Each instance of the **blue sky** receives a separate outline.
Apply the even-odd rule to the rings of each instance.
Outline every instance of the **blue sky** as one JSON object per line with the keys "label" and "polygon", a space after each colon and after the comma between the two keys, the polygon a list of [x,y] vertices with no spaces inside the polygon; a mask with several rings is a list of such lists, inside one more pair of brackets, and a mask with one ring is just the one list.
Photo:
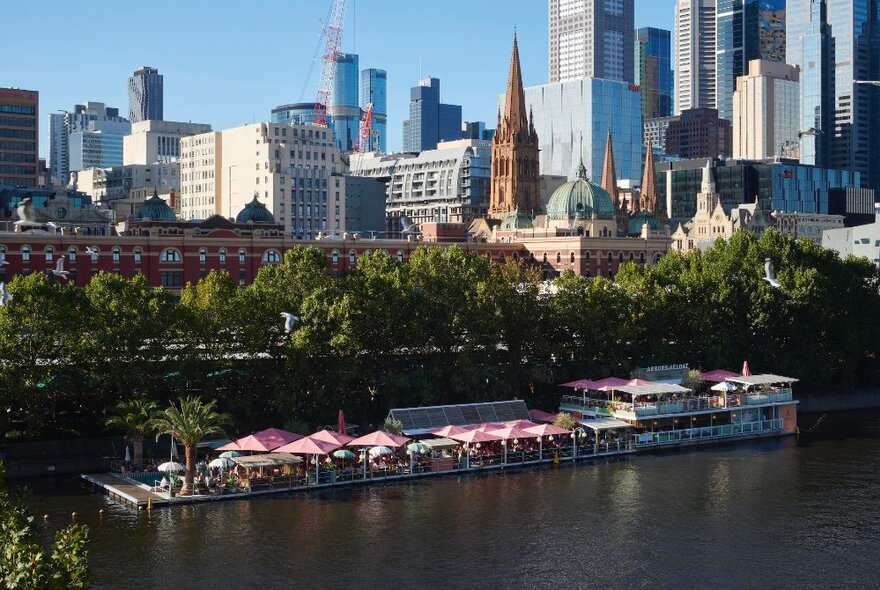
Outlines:
{"label": "blue sky", "polygon": [[[321,64],[316,62],[305,95],[302,90],[331,0],[252,0],[245,2],[226,0],[152,0],[145,2],[99,0],[78,4],[65,0],[32,0],[4,5],[0,55],[5,56],[0,74],[0,85],[39,90],[41,102],[41,153],[46,154],[46,114],[89,100],[102,101],[127,114],[127,77],[141,65],[157,66],[165,79],[165,119],[210,123],[216,130],[268,119],[271,108],[282,103],[314,100]],[[408,115],[408,92],[421,75],[440,77],[442,101],[462,105],[465,120],[483,120],[494,126],[496,97],[505,87],[513,28],[517,26],[525,85],[547,82],[547,0],[349,0],[342,50],[359,53],[361,68],[376,67],[388,70],[389,148],[400,148],[402,122]],[[636,26],[671,27],[673,0],[635,0]]]}

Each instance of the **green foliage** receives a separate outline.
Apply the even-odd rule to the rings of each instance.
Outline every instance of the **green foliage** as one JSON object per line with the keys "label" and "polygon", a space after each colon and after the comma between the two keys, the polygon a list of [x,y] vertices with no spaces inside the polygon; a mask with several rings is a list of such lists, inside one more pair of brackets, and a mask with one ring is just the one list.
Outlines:
{"label": "green foliage", "polygon": [[573,430],[576,425],[570,413],[564,412],[559,412],[554,420],[553,425],[568,430]]}
{"label": "green foliage", "polygon": [[22,590],[82,590],[91,586],[91,576],[87,559],[88,529],[81,525],[71,525],[56,532],[53,545],[45,549],[40,541],[41,533],[32,515],[28,513],[22,502],[3,486],[5,470],[0,461],[0,588]]}
{"label": "green foliage", "polygon": [[386,432],[393,434],[399,435],[403,434],[403,423],[399,420],[394,419],[390,417],[386,417],[381,429]]}

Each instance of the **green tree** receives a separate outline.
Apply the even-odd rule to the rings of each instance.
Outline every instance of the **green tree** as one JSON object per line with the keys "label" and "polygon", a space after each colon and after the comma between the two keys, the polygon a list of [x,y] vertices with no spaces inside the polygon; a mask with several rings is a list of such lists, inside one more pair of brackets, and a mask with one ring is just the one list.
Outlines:
{"label": "green tree", "polygon": [[107,427],[117,428],[123,431],[125,437],[133,443],[134,451],[133,456],[135,468],[139,469],[143,467],[143,446],[144,438],[147,433],[150,422],[159,407],[155,401],[150,401],[142,399],[131,399],[129,400],[120,400],[114,408],[114,413],[106,419],[105,423]]}
{"label": "green tree", "polygon": [[576,425],[570,413],[564,412],[559,412],[554,420],[553,425],[568,430],[573,430]]}
{"label": "green tree", "polygon": [[0,588],[25,590],[81,590],[91,587],[91,575],[88,564],[88,531],[85,526],[73,524],[56,532],[54,542],[46,549],[41,542],[42,533],[21,501],[4,487],[5,468],[0,461]]}
{"label": "green tree", "polygon": [[177,404],[172,402],[169,407],[155,416],[148,424],[147,428],[157,433],[157,437],[162,434],[170,434],[182,443],[185,449],[186,469],[184,484],[181,491],[181,495],[187,495],[193,487],[197,446],[204,438],[213,435],[226,435],[223,426],[231,424],[231,415],[215,411],[216,401],[203,402],[198,396],[187,396],[178,400]]}

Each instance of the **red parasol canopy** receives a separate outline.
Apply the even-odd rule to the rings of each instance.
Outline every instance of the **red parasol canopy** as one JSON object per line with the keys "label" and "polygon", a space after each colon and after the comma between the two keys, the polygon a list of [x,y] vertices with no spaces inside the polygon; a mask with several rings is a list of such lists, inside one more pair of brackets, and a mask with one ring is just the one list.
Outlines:
{"label": "red parasol canopy", "polygon": [[544,422],[551,423],[555,421],[556,415],[551,413],[545,412],[538,409],[530,409],[529,412],[530,418],[535,422]]}
{"label": "red parasol canopy", "polygon": [[478,430],[471,430],[461,433],[453,434],[448,437],[454,440],[465,443],[490,442],[502,440],[500,436]]}
{"label": "red parasol canopy", "polygon": [[350,441],[347,446],[359,447],[385,446],[394,448],[403,446],[411,439],[404,436],[396,435],[382,431],[377,431]]}
{"label": "red parasol canopy", "polygon": [[454,434],[458,434],[466,432],[470,429],[465,427],[454,425],[450,425],[430,431],[430,435],[431,434],[442,437],[449,437]]}
{"label": "red parasol canopy", "polygon": [[517,427],[509,426],[500,429],[489,431],[489,433],[500,437],[505,440],[516,439],[537,438],[539,435]]}
{"label": "red parasol canopy", "polygon": [[627,385],[628,381],[620,378],[612,377],[608,377],[594,382],[594,386],[592,389],[603,391],[607,391],[620,386]]}
{"label": "red parasol canopy", "polygon": [[343,435],[347,435],[347,431],[345,421],[344,414],[342,409],[340,409],[338,414],[337,427],[337,432]]}
{"label": "red parasol canopy", "polygon": [[270,428],[242,438],[220,448],[223,450],[235,450],[246,451],[267,452],[272,451],[282,446],[305,437],[303,435],[275,428]]}
{"label": "red parasol canopy", "polygon": [[307,438],[326,442],[337,443],[342,446],[347,444],[356,438],[354,437],[331,430],[320,430],[308,436]]}
{"label": "red parasol canopy", "polygon": [[751,376],[751,373],[748,361],[747,360],[743,362],[742,372],[742,376]]}
{"label": "red parasol canopy", "polygon": [[522,429],[526,429],[530,427],[536,426],[537,424],[529,420],[517,419],[519,420],[514,420],[508,421],[504,423],[504,427],[514,427]]}
{"label": "red parasol canopy", "polygon": [[713,370],[711,371],[700,373],[701,380],[708,382],[722,382],[731,377],[738,377],[741,375],[732,371],[722,370]]}
{"label": "red parasol canopy", "polygon": [[524,429],[528,432],[538,436],[561,435],[570,434],[571,431],[549,424],[542,424]]}
{"label": "red parasol canopy", "polygon": [[578,380],[565,383],[561,384],[562,387],[565,387],[577,389],[593,389],[595,382],[588,379],[582,379]]}
{"label": "red parasol canopy", "polygon": [[323,441],[305,437],[285,445],[277,449],[276,452],[285,452],[294,454],[325,455],[341,447],[340,443]]}
{"label": "red parasol canopy", "polygon": [[625,385],[629,386],[633,386],[650,385],[656,382],[636,378],[626,382]]}

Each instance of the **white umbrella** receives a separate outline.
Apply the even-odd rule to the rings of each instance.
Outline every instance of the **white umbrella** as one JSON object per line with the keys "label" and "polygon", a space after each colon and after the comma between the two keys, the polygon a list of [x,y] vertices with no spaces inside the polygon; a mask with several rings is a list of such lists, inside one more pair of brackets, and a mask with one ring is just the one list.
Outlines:
{"label": "white umbrella", "polygon": [[125,450],[125,456],[124,461],[128,464],[131,460],[130,453],[128,445],[126,443]]}
{"label": "white umbrella", "polygon": [[372,457],[376,457],[384,455],[389,455],[393,453],[392,449],[388,447],[384,446],[376,446],[369,449],[369,455]]}
{"label": "white umbrella", "polygon": [[234,461],[230,458],[225,457],[221,457],[211,461],[208,465],[212,468],[230,468],[235,465]]}
{"label": "white umbrella", "polygon": [[171,461],[170,462],[166,462],[159,465],[158,470],[162,472],[178,472],[185,471],[185,467],[179,463]]}
{"label": "white umbrella", "polygon": [[716,391],[724,392],[728,392],[736,390],[737,386],[727,381],[723,381],[713,386],[709,389]]}

